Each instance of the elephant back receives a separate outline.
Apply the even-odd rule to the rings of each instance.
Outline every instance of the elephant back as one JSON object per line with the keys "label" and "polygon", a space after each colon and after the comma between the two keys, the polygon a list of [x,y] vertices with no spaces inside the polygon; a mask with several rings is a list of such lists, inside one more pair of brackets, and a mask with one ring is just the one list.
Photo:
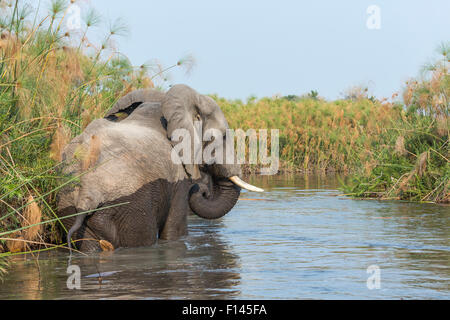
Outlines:
{"label": "elephant back", "polygon": [[165,93],[156,89],[140,89],[131,92],[120,98],[106,114],[104,118],[115,121],[120,120],[129,115],[140,105],[145,102],[152,102],[161,103],[164,98]]}

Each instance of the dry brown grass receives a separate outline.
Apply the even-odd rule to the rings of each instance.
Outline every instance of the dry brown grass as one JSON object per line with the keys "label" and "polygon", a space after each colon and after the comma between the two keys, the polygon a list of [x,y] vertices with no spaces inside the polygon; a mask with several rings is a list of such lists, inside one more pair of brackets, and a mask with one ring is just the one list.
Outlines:
{"label": "dry brown grass", "polygon": [[246,104],[217,99],[228,120],[231,128],[254,129],[264,128],[271,129],[280,129],[280,156],[284,169],[290,164],[305,171],[318,171],[323,172],[332,171],[349,172],[355,168],[364,166],[369,170],[374,165],[371,153],[375,144],[380,141],[380,136],[386,132],[386,128],[391,127],[393,123],[401,117],[401,113],[393,104],[365,99],[356,101],[344,100],[327,102],[321,100],[305,99],[298,101],[290,101],[283,99],[271,99],[265,98],[250,104]]}
{"label": "dry brown grass", "polygon": [[41,237],[42,226],[40,225],[42,218],[42,212],[38,204],[34,201],[34,197],[30,194],[27,200],[27,205],[24,209],[21,215],[21,227],[26,229],[21,230],[14,233],[9,236],[16,240],[10,240],[6,242],[7,247],[10,252],[21,252],[26,250],[29,248],[27,242],[28,241],[34,241]]}
{"label": "dry brown grass", "polygon": [[85,156],[82,161],[82,170],[85,171],[87,170],[94,165],[98,159],[100,153],[101,141],[99,137],[95,135],[92,135],[91,138],[89,145],[88,150]]}
{"label": "dry brown grass", "polygon": [[58,128],[57,128],[53,137],[52,142],[50,146],[50,158],[57,162],[61,162],[62,158],[62,153],[64,148],[70,141],[71,137],[70,130],[65,127],[64,125],[60,124],[59,124]]}
{"label": "dry brown grass", "polygon": [[394,149],[397,154],[400,155],[406,155],[407,153],[407,151],[405,147],[405,141],[404,137],[400,135],[397,139],[395,145]]}
{"label": "dry brown grass", "polygon": [[102,251],[114,251],[114,246],[109,242],[105,240],[99,240],[100,248],[101,246]]}

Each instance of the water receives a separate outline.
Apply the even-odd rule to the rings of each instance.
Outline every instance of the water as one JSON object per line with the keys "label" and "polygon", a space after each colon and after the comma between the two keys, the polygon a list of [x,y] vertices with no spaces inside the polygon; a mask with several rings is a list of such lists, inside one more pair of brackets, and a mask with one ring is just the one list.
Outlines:
{"label": "water", "polygon": [[[211,221],[189,216],[189,235],[177,241],[162,241],[153,247],[124,249],[87,256],[75,255],[71,261],[81,269],[81,290],[67,290],[67,252],[41,253],[38,261],[30,258],[15,258],[10,272],[0,286],[0,299],[242,299],[450,299],[450,245],[449,241],[450,207],[437,205],[350,199],[339,195],[336,178],[330,177],[278,176],[274,177],[253,177],[251,182],[266,189],[266,193],[260,194],[243,192],[237,205],[229,214],[220,220]],[[374,275],[366,270],[371,265],[378,266],[380,271],[380,288],[368,290],[367,279]]]}

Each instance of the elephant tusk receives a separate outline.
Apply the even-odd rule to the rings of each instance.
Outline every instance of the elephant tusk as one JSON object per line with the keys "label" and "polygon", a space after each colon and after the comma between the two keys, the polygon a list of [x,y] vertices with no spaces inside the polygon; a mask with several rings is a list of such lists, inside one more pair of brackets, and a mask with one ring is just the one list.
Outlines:
{"label": "elephant tusk", "polygon": [[232,176],[234,177],[229,178],[233,183],[242,188],[250,191],[259,192],[264,192],[264,190],[262,189],[249,184],[242,180],[237,176]]}

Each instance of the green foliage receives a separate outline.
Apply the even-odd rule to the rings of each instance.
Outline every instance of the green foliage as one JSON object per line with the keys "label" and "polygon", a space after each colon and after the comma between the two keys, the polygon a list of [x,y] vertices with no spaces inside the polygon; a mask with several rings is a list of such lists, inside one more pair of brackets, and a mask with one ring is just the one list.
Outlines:
{"label": "green foliage", "polygon": [[335,171],[347,173],[361,166],[365,166],[370,159],[370,149],[379,142],[379,137],[385,127],[394,126],[394,122],[401,118],[401,111],[391,104],[383,104],[365,99],[357,101],[343,100],[332,102],[306,97],[296,101],[289,97],[278,99],[265,98],[245,104],[237,101],[228,101],[215,97],[224,112],[231,127],[246,130],[252,128],[280,129],[280,153],[283,169],[296,168],[305,171],[317,171],[326,172]]}
{"label": "green foliage", "polygon": [[[59,174],[57,168],[61,161],[61,153],[65,145],[94,119],[99,118],[123,95],[135,89],[162,86],[164,72],[174,67],[186,67],[187,58],[167,68],[158,67],[158,72],[150,73],[147,68],[134,67],[126,57],[109,46],[114,37],[126,34],[129,28],[119,19],[108,25],[108,30],[101,44],[97,46],[89,40],[92,28],[99,26],[103,20],[93,8],[86,12],[82,35],[65,29],[65,19],[70,0],[55,0],[47,2],[48,13],[42,20],[30,13],[38,11],[34,1],[1,1],[0,37],[0,233],[12,231],[9,236],[24,242],[21,246],[14,245],[18,243],[0,239],[0,250],[19,251],[46,246],[45,242],[58,243],[62,240],[55,220],[56,192],[67,179]],[[34,217],[39,217],[39,221],[53,221],[42,225],[42,229],[31,238],[21,230],[29,224],[24,217],[33,202]]]}
{"label": "green foliage", "polygon": [[448,158],[448,133],[440,136],[438,126],[430,117],[419,115],[409,115],[403,121],[399,121],[394,128],[389,128],[383,136],[384,144],[375,146],[374,151],[375,161],[372,169],[365,172],[357,171],[353,178],[344,188],[345,192],[351,195],[359,197],[378,197],[382,199],[399,199],[415,201],[449,202],[448,188],[450,179],[450,166]]}
{"label": "green foliage", "polygon": [[359,172],[351,182],[343,188],[348,194],[360,197],[374,196],[384,199],[402,199],[415,201],[450,202],[449,187],[450,182],[449,145],[449,106],[450,90],[449,59],[450,47],[448,43],[442,43],[437,50],[440,55],[433,63],[424,66],[421,78],[408,81],[403,93],[403,99],[406,111],[398,121],[382,135],[381,143],[374,146],[374,156],[376,160],[372,169],[365,172]]}

